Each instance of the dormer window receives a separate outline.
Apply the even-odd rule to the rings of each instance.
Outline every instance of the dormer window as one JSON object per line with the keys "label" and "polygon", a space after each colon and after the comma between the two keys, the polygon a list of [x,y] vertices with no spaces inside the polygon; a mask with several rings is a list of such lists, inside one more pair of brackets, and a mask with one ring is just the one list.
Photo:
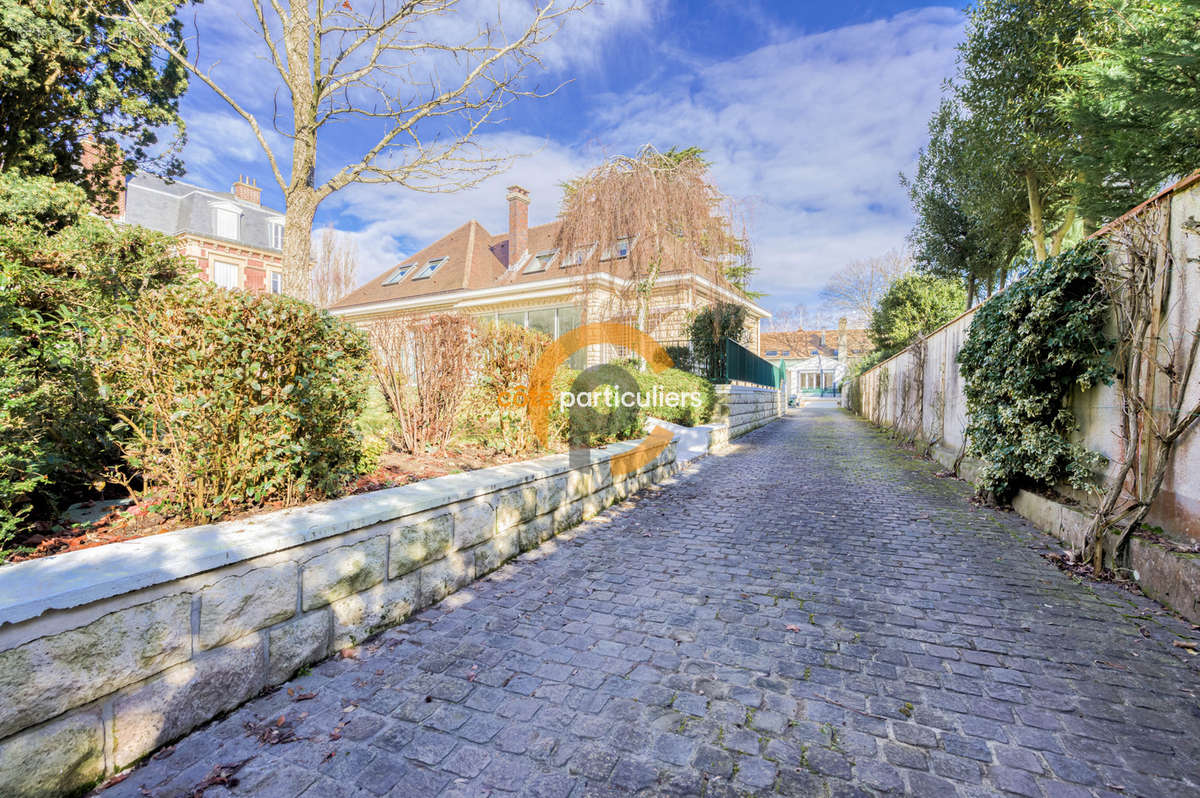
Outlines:
{"label": "dormer window", "polygon": [[392,285],[402,281],[415,266],[411,264],[409,265],[401,266],[380,285],[384,286]]}
{"label": "dormer window", "polygon": [[582,247],[577,249],[564,258],[561,264],[561,268],[581,265],[589,257],[595,248],[595,243],[589,248]]}
{"label": "dormer window", "polygon": [[415,275],[413,279],[423,279],[428,278],[434,274],[446,261],[447,257],[444,257],[431,260]]}
{"label": "dormer window", "polygon": [[271,248],[282,250],[283,237],[284,229],[284,225],[282,221],[271,221],[268,225],[270,244]]}
{"label": "dormer window", "polygon": [[631,245],[631,240],[628,236],[617,239],[613,247],[606,249],[603,260],[623,259],[628,257]]}
{"label": "dormer window", "polygon": [[548,266],[556,254],[558,250],[547,250],[534,255],[525,269],[525,273],[535,273],[545,271]]}
{"label": "dormer window", "polygon": [[239,239],[240,212],[234,208],[217,206],[214,210],[214,226],[216,236],[228,239],[235,240]]}

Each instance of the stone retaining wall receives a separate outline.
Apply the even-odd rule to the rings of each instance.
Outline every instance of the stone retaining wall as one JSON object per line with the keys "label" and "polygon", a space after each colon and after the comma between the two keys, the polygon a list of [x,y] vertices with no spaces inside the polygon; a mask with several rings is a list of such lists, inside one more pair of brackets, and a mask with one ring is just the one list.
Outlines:
{"label": "stone retaining wall", "polygon": [[716,385],[717,399],[713,415],[714,423],[728,425],[728,440],[734,439],[768,423],[781,415],[784,408],[782,391],[777,389],[736,385]]}
{"label": "stone retaining wall", "polygon": [[573,469],[566,454],[430,480],[402,487],[0,567],[0,795],[10,798],[76,793],[269,687],[284,682],[298,670],[390,626],[633,493],[676,472],[675,443],[637,473],[614,480],[609,461],[637,444],[629,441],[592,452],[591,463]]}

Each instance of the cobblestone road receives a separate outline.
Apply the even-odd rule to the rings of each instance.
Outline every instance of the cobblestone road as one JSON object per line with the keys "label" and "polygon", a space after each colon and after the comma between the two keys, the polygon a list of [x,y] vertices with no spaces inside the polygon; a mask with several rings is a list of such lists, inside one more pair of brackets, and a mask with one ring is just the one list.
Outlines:
{"label": "cobblestone road", "polygon": [[[1076,583],[1038,556],[1049,541],[1014,516],[970,507],[964,483],[935,477],[936,466],[899,451],[879,433],[832,407],[810,407],[747,436],[734,452],[706,460],[662,488],[612,510],[375,640],[357,659],[334,660],[186,738],[109,790],[103,798],[188,795],[221,767],[242,763],[232,793],[258,796],[607,795],[869,795],[1200,796],[1200,675],[1194,659],[1169,644],[1175,634],[1196,634],[1149,602],[1107,586]],[[204,796],[227,795],[226,787],[214,786]]]}

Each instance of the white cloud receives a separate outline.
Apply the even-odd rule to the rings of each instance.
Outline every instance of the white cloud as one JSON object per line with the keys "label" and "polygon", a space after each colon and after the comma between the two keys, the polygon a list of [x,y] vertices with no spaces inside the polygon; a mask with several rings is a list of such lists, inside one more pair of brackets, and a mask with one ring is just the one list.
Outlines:
{"label": "white cloud", "polygon": [[[530,158],[519,162],[510,172],[466,193],[431,197],[397,189],[360,187],[338,202],[345,211],[379,231],[423,245],[473,216],[495,233],[505,229],[504,186],[516,181],[534,190],[533,223],[550,220],[558,200],[558,182],[589,167],[599,151],[631,151],[648,142],[663,147],[694,144],[706,149],[720,187],[750,210],[759,288],[771,294],[764,302],[775,309],[814,301],[822,285],[848,261],[902,245],[911,223],[907,198],[898,184],[897,173],[911,170],[944,77],[952,73],[954,46],[961,36],[961,15],[949,8],[929,8],[874,22],[782,40],[732,60],[699,64],[685,76],[616,98],[592,98],[588,142],[546,143]],[[482,144],[500,151],[528,151],[540,146],[536,139],[510,134],[483,137]],[[400,251],[376,246],[383,261]]]}
{"label": "white cloud", "polygon": [[[491,152],[531,153],[506,172],[469,191],[443,195],[420,194],[399,186],[353,186],[327,200],[318,219],[333,219],[359,241],[363,277],[371,277],[472,217],[496,234],[506,229],[505,187],[516,182],[532,190],[531,224],[552,220],[558,205],[560,181],[578,174],[612,151],[629,152],[648,142],[661,147],[696,145],[707,150],[719,186],[750,210],[759,288],[769,293],[768,308],[813,302],[827,279],[849,260],[874,255],[902,244],[911,222],[907,199],[896,178],[899,171],[910,171],[944,78],[953,72],[954,46],[961,37],[962,14],[950,8],[926,8],[867,23],[807,35],[779,25],[768,45],[730,60],[714,60],[701,53],[679,53],[667,30],[653,30],[662,0],[609,0],[572,19],[546,50],[547,64],[568,74],[588,68],[606,38],[625,27],[640,29],[638,41],[653,48],[657,37],[664,69],[635,90],[619,95],[589,95],[579,110],[578,140],[551,141],[500,128],[481,136],[478,143]],[[227,179],[245,163],[259,163],[258,175],[266,175],[263,159],[245,124],[210,103],[188,117],[193,142],[187,153],[191,167]],[[352,129],[323,140],[322,169],[331,168],[362,144]],[[494,11],[494,0],[478,0]]]}
{"label": "white cloud", "polygon": [[927,118],[937,103],[941,81],[953,71],[954,47],[961,35],[961,16],[950,8],[929,8],[874,22],[791,38],[729,61],[709,64],[671,85],[625,98],[603,120],[605,134],[615,147],[629,149],[644,143],[701,146],[714,162],[714,175],[724,191],[753,205],[753,230],[759,288],[774,295],[766,303],[774,308],[812,300],[826,280],[849,259],[873,255],[902,243],[911,223],[907,199],[897,180],[898,171],[909,171],[925,138]]}
{"label": "white cloud", "polygon": [[322,209],[324,213],[336,216],[339,229],[351,231],[360,248],[360,278],[365,281],[470,219],[477,219],[490,233],[499,234],[507,230],[507,204],[505,197],[507,185],[519,184],[531,192],[530,225],[550,222],[556,217],[561,191],[561,182],[586,170],[588,162],[573,149],[529,136],[498,133],[480,137],[480,145],[491,152],[522,155],[506,173],[490,178],[474,188],[450,194],[428,194],[415,192],[402,186],[354,185],[331,197]]}

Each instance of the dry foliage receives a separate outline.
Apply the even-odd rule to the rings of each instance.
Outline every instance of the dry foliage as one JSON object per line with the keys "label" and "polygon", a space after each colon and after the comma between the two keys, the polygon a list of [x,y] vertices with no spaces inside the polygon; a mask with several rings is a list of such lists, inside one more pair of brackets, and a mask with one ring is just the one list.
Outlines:
{"label": "dry foliage", "polygon": [[418,453],[431,446],[443,450],[453,431],[455,419],[465,397],[472,359],[474,328],[468,317],[455,314],[438,314],[426,318],[394,317],[375,321],[367,328],[372,351],[372,370],[397,423],[398,445],[404,451]]}
{"label": "dry foliage", "polygon": [[[1174,317],[1186,322],[1186,311],[1171,294],[1176,281],[1186,286],[1189,280],[1177,280],[1176,268],[1195,269],[1195,262],[1176,263],[1169,238],[1171,205],[1169,197],[1116,226],[1106,237],[1112,246],[1101,281],[1111,303],[1117,334],[1114,362],[1121,417],[1118,429],[1123,459],[1116,472],[1105,485],[1103,497],[1087,531],[1081,555],[1100,573],[1104,562],[1104,533],[1115,526],[1121,529],[1113,559],[1120,561],[1129,537],[1145,519],[1161,489],[1177,441],[1200,420],[1200,402],[1193,379],[1200,350],[1200,320],[1174,334],[1170,330]],[[1184,234],[1196,234],[1195,222],[1183,225]]]}
{"label": "dry foliage", "polygon": [[531,382],[532,372],[539,358],[550,342],[550,338],[543,333],[509,324],[488,325],[480,334],[477,351],[477,363],[476,388],[480,394],[480,410],[497,424],[505,451],[510,454],[525,451],[533,447],[536,440],[525,404],[513,399],[523,397]]}
{"label": "dry foliage", "polygon": [[833,310],[846,314],[855,325],[864,326],[870,319],[872,314],[893,281],[913,270],[913,259],[909,252],[898,250],[890,250],[881,255],[854,261],[842,268],[826,285],[822,292],[822,298]]}
{"label": "dry foliage", "polygon": [[349,293],[356,286],[358,275],[358,254],[357,245],[350,239],[330,226],[324,229],[319,244],[316,263],[313,272],[309,299],[318,307],[327,308]]}
{"label": "dry foliage", "polygon": [[[728,202],[711,180],[707,163],[695,149],[662,153],[648,145],[634,157],[616,156],[566,185],[560,214],[562,222],[557,245],[561,261],[572,265],[586,278],[581,281],[585,294],[595,295],[599,273],[614,273],[622,280],[611,299],[593,309],[591,321],[614,320],[632,321],[641,332],[654,333],[649,300],[664,275],[696,275],[728,289],[731,285],[729,274],[748,274],[750,251]],[[690,290],[687,280],[674,283],[678,292]],[[628,246],[628,256],[620,257],[622,247]]]}

